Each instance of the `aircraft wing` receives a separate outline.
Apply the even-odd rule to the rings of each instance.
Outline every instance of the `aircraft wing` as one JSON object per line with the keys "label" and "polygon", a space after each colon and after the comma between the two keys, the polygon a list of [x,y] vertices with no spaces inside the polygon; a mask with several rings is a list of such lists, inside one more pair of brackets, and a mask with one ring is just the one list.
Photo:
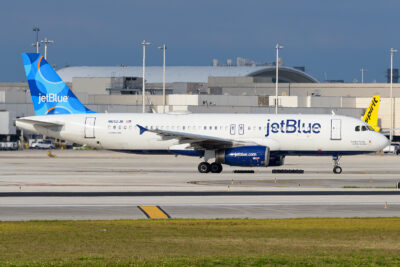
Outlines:
{"label": "aircraft wing", "polygon": [[245,141],[240,141],[231,139],[215,137],[211,136],[187,133],[172,131],[157,129],[149,129],[137,124],[140,130],[140,135],[146,132],[150,132],[155,133],[161,136],[164,140],[173,139],[178,139],[180,144],[190,143],[191,147],[195,149],[204,149],[209,150],[229,148],[238,146],[253,145],[257,145],[256,143]]}

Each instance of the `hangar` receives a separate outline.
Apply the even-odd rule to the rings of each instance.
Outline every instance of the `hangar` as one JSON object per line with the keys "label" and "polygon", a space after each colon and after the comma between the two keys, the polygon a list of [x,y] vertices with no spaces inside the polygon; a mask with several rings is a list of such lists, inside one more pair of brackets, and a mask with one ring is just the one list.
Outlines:
{"label": "hangar", "polygon": [[[263,82],[275,82],[275,66],[168,66],[166,69],[166,83],[207,83],[209,77],[253,77]],[[57,71],[61,78],[66,82],[72,82],[72,78],[79,77],[81,78],[86,77],[94,78],[107,77],[142,77],[142,66],[75,66],[62,68]],[[279,82],[286,83],[318,83],[318,80],[305,72],[303,67],[298,68],[293,67],[279,66]],[[162,83],[162,66],[146,66],[146,83]]]}

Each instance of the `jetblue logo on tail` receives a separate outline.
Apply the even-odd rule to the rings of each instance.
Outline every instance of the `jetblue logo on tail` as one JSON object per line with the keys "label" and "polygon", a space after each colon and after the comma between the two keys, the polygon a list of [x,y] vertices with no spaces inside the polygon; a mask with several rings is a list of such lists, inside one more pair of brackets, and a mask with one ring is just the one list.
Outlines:
{"label": "jetblue logo on tail", "polygon": [[43,95],[39,93],[38,102],[38,104],[45,103],[49,103],[47,102],[53,103],[51,102],[60,103],[67,103],[69,97],[67,96],[59,96],[56,94],[52,93],[46,94],[48,95]]}

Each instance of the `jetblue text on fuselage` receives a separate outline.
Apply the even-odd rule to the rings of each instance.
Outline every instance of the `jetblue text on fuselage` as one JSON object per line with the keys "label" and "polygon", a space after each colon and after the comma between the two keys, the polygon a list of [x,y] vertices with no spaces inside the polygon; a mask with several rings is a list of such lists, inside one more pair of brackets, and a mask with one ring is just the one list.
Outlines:
{"label": "jetblue text on fuselage", "polygon": [[59,103],[64,102],[68,102],[68,96],[58,96],[58,95],[54,93],[50,93],[45,95],[39,94],[38,99],[38,104],[50,102],[51,103],[55,102]]}
{"label": "jetblue text on fuselage", "polygon": [[319,134],[321,129],[321,124],[316,122],[309,122],[305,123],[300,120],[296,120],[292,119],[282,120],[279,122],[271,122],[268,118],[267,124],[267,128],[266,137],[270,136],[270,134],[281,133],[291,134],[292,133],[297,133],[302,134],[300,133],[309,134],[313,133],[315,134]]}

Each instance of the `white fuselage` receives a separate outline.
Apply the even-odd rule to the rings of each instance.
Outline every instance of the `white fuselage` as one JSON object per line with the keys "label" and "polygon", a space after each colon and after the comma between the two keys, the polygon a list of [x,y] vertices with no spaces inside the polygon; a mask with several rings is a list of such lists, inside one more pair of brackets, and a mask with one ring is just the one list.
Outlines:
{"label": "white fuselage", "polygon": [[[165,153],[171,151],[186,150],[188,145],[175,138],[166,138],[149,131],[141,133],[138,125],[150,130],[155,129],[181,133],[188,133],[245,142],[268,147],[272,153],[287,155],[293,154],[302,155],[322,154],[333,155],[358,154],[378,151],[388,144],[388,139],[381,134],[370,130],[356,131],[356,126],[368,126],[363,121],[349,117],[334,115],[312,115],[290,114],[275,115],[267,114],[182,114],[102,113],[95,113],[91,114],[55,115],[26,117],[16,123],[19,128],[31,131],[55,138],[99,148],[137,153]],[[59,124],[60,126],[50,127],[23,121],[23,119]]]}

